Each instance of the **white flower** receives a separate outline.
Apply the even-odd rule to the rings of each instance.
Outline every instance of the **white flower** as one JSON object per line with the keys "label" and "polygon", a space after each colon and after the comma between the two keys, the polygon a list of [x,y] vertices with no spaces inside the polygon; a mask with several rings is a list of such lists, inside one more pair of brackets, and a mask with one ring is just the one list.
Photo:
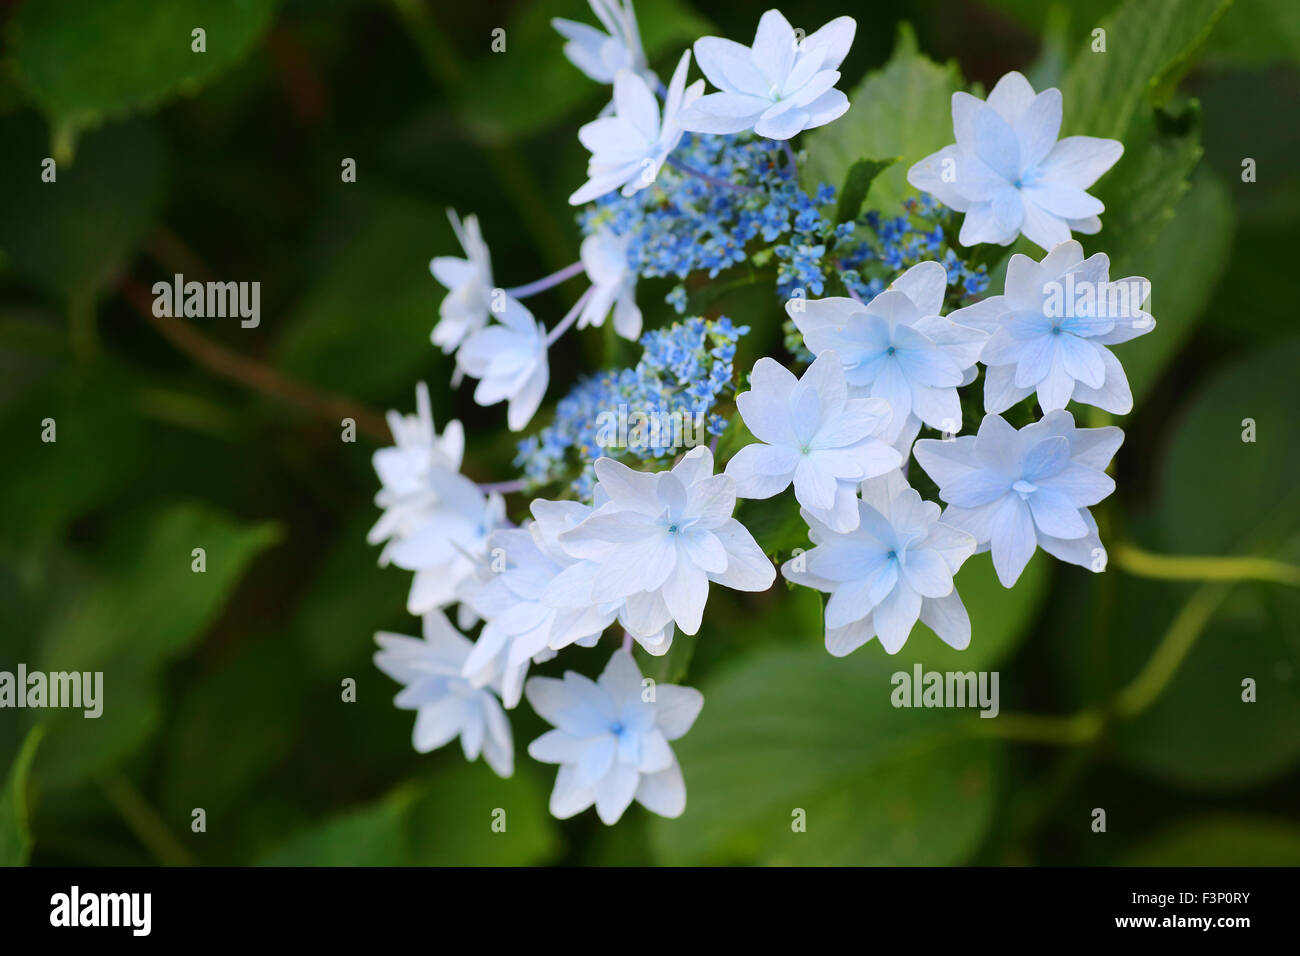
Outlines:
{"label": "white flower", "polygon": [[[577,642],[591,647],[616,617],[618,606],[558,609],[541,602],[546,586],[573,560],[556,561],[553,548],[542,549],[537,542],[545,533],[536,521],[521,529],[497,529],[487,541],[487,562],[480,570],[475,586],[465,588],[465,599],[486,622],[464,666],[463,675],[475,686],[486,686],[501,681],[502,698],[507,710],[517,705],[530,661],[541,662],[554,658],[556,650]],[[545,506],[585,508],[574,502],[541,502],[533,502]]]}
{"label": "white flower", "polygon": [[645,79],[624,69],[614,79],[615,115],[601,117],[581,127],[578,138],[592,154],[588,164],[588,181],[569,198],[571,205],[581,205],[620,187],[624,196],[630,196],[654,182],[660,169],[684,133],[678,122],[678,113],[702,93],[703,81],[696,81],[688,89],[685,85],[690,56],[688,50],[681,58],[669,85],[661,119],[658,101]]}
{"label": "white flower", "polygon": [[1123,146],[1119,141],[1075,135],[1058,141],[1062,117],[1061,91],[1053,87],[1038,95],[1018,71],[1003,75],[985,102],[963,91],[952,94],[952,115],[956,143],[926,157],[908,170],[908,182],[966,216],[958,240],[966,246],[982,243],[1011,244],[1020,233],[1047,251],[1070,238],[1071,232],[1098,233],[1104,205],[1085,191],[1122,156]]}
{"label": "white flower", "polygon": [[542,401],[549,381],[546,330],[522,303],[507,294],[503,310],[496,317],[501,324],[479,330],[466,340],[456,355],[457,366],[479,381],[474,393],[474,400],[478,405],[489,406],[508,399],[507,423],[511,431],[519,431],[527,425]]}
{"label": "white flower", "polygon": [[459,735],[466,760],[474,761],[481,754],[498,776],[509,777],[513,772],[513,743],[510,725],[497,699],[490,689],[472,687],[460,674],[472,643],[452,627],[440,612],[434,611],[424,616],[423,640],[390,633],[376,633],[376,641],[381,648],[374,656],[375,667],[404,686],[393,701],[398,708],[417,710],[412,743],[418,752],[425,753],[441,747]]}
{"label": "white flower", "polygon": [[901,650],[918,618],[950,646],[960,650],[969,644],[971,630],[968,614],[954,586],[953,576],[977,546],[974,537],[940,520],[940,508],[909,487],[899,470],[863,483],[859,527],[848,534],[838,534],[804,511],[815,547],[783,564],[782,573],[787,579],[831,594],[825,608],[826,648],[835,656],[845,656],[875,636],[890,655]]}
{"label": "white flower", "polygon": [[730,461],[725,472],[735,480],[739,498],[768,498],[785,490],[793,481],[796,499],[817,519],[838,532],[852,531],[858,524],[858,485],[862,480],[884,474],[902,466],[900,453],[877,438],[892,415],[887,401],[877,398],[849,398],[843,367],[835,351],[826,351],[816,358],[800,379],[771,358],[760,358],[750,375],[751,389],[737,396],[736,404],[745,424],[760,441],[743,447]]}
{"label": "white flower", "polygon": [[703,706],[703,695],[691,688],[662,684],[643,687],[641,675],[630,653],[617,650],[596,682],[569,670],[562,680],[538,677],[527,681],[526,696],[537,713],[556,727],[530,743],[528,753],[540,762],[560,764],[550,802],[550,812],[559,819],[567,819],[595,804],[599,818],[608,826],[618,821],[634,799],[650,811],[673,819],[684,811],[686,795],[681,770],[669,742],[683,736],[691,727]]}
{"label": "white flower", "polygon": [[[471,581],[478,567],[485,557],[487,538],[494,529],[504,523],[504,501],[498,493],[483,494],[474,483],[458,473],[437,470],[428,477],[434,500],[423,524],[402,538],[390,541],[381,555],[381,564],[391,563],[415,573],[407,605],[408,612],[418,615],[463,599],[462,586]],[[462,615],[462,627],[473,621]]]}
{"label": "white flower", "polygon": [[614,329],[620,336],[634,341],[639,337],[642,326],[642,313],[636,303],[635,292],[638,276],[629,264],[627,254],[632,234],[619,236],[607,228],[601,228],[584,240],[581,246],[581,259],[587,275],[593,285],[578,322],[578,327],[601,326],[612,308],[614,313]]}
{"label": "white flower", "polygon": [[686,130],[704,133],[735,134],[752,128],[758,136],[785,141],[802,131],[828,124],[848,110],[850,104],[843,92],[833,88],[840,77],[838,70],[850,47],[857,27],[854,18],[844,16],[831,21],[801,41],[781,12],[773,9],[762,14],[752,48],[720,37],[703,37],[693,45],[701,69],[718,92],[705,95],[683,111],[680,121]]}
{"label": "white flower", "polygon": [[847,381],[855,393],[888,400],[893,416],[883,437],[905,452],[923,424],[953,434],[961,429],[961,408],[957,388],[975,379],[975,364],[988,333],[960,325],[940,314],[948,281],[944,266],[932,261],[916,264],[894,280],[886,290],[865,304],[851,298],[791,299],[786,305],[809,350],[818,355],[830,349],[837,353],[844,367]]}
{"label": "white flower", "polygon": [[989,549],[1000,581],[1009,588],[1016,582],[1038,545],[1060,560],[1101,571],[1107,556],[1088,506],[1099,503],[1114,490],[1114,481],[1103,471],[1123,440],[1123,431],[1115,427],[1078,429],[1068,411],[1057,410],[1018,431],[997,415],[986,415],[976,436],[945,441],[923,440],[915,445],[916,460],[939,486],[939,497],[949,505],[942,520],[975,535],[980,552]]}
{"label": "white flower", "polygon": [[432,259],[429,266],[432,276],[449,290],[439,306],[440,320],[431,334],[432,342],[446,353],[453,351],[463,340],[486,324],[491,310],[494,285],[489,251],[483,239],[476,216],[468,215],[462,224],[454,210],[448,209],[448,215],[454,231],[466,254],[466,258],[445,256]]}
{"label": "white flower", "polygon": [[1109,282],[1109,258],[1102,252],[1085,259],[1081,245],[1072,239],[1057,246],[1039,263],[1023,255],[1013,255],[1008,265],[1004,296],[993,296],[950,314],[949,319],[992,333],[979,358],[989,367],[985,379],[985,411],[999,414],[1035,391],[1044,413],[1063,408],[1072,400],[1118,414],[1130,413],[1134,401],[1121,363],[1106,346],[1122,343],[1154,329],[1155,320],[1141,308],[1150,294],[1150,283],[1141,276]]}
{"label": "white flower", "polygon": [[577,68],[592,79],[605,84],[612,83],[619,70],[627,70],[639,75],[653,86],[658,84],[657,77],[649,70],[640,37],[635,13],[630,0],[589,0],[591,8],[604,27],[607,33],[583,23],[561,18],[552,18],[551,25],[568,40],[564,48],[564,54]]}
{"label": "white flower", "polygon": [[429,477],[437,471],[459,472],[463,458],[464,434],[461,424],[454,420],[448,423],[441,437],[435,431],[427,385],[421,381],[417,387],[417,414],[404,416],[390,409],[387,419],[396,445],[376,450],[372,462],[382,486],[375,498],[376,504],[385,511],[367,535],[368,543],[377,544],[392,537],[403,537],[424,524],[437,499]]}
{"label": "white flower", "polygon": [[595,565],[565,572],[550,586],[551,600],[571,604],[576,598],[589,605],[624,600],[620,619],[634,639],[652,638],[645,646],[654,653],[668,650],[662,633],[673,624],[692,635],[698,632],[711,581],[737,590],[762,591],[775,580],[775,570],[746,528],[732,517],[736,496],[732,478],[713,474],[713,456],[705,446],[693,448],[671,471],[644,474],[606,457],[595,462],[599,490],[609,497],[577,526],[558,535],[558,542],[571,554]]}

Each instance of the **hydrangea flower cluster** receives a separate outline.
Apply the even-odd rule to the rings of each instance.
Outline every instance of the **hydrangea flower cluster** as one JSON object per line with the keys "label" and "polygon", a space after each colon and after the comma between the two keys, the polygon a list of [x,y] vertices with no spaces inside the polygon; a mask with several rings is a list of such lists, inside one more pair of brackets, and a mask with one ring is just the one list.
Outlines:
{"label": "hydrangea flower cluster", "polygon": [[[435,257],[430,270],[446,290],[432,342],[456,356],[453,383],[476,377],[475,402],[506,402],[509,428],[527,428],[549,389],[548,350],[569,331],[604,325],[642,347],[635,366],[591,373],[558,400],[552,421],[517,444],[520,478],[480,485],[464,476],[465,433],[456,421],[436,432],[427,388],[418,388],[416,415],[389,415],[395,444],[374,454],[382,515],[369,536],[387,562],[415,573],[407,610],[423,618],[423,640],[380,633],[376,665],[402,685],[396,705],[417,711],[413,743],[422,753],[459,739],[467,759],[482,756],[499,775],[513,772],[514,746],[507,714],[524,700],[555,727],[527,746],[532,758],[559,766],[550,805],[557,818],[593,808],[612,825],[633,802],[669,818],[686,808],[685,775],[670,744],[691,729],[705,702],[698,691],[645,679],[633,653],[659,656],[701,631],[712,587],[764,592],[778,576],[771,555],[790,545],[761,541],[736,516],[738,499],[794,497],[814,547],[788,554],[779,571],[791,583],[825,592],[825,647],[839,657],[873,642],[896,654],[920,623],[957,650],[978,639],[979,623],[957,593],[962,566],[973,554],[988,551],[1002,585],[1013,587],[1036,550],[1095,572],[1105,569],[1105,547],[1091,509],[1115,490],[1106,470],[1124,436],[1118,427],[1078,427],[1070,403],[1126,414],[1133,398],[1114,348],[1154,328],[1146,279],[1111,279],[1106,254],[1087,255],[1070,234],[1098,232],[1102,205],[1085,191],[1123,151],[1115,141],[1058,136],[1064,106],[1058,90],[1036,93],[1018,73],[1002,78],[985,103],[959,90],[951,101],[955,144],[912,165],[907,179],[918,190],[894,216],[871,209],[851,221],[835,222],[833,187],[802,188],[793,136],[839,119],[851,106],[836,85],[857,25],[843,16],[804,36],[774,9],[761,16],[752,45],[704,36],[692,48],[705,80],[689,81],[693,51],[682,52],[665,88],[647,64],[631,0],[589,0],[601,27],[555,20],[570,60],[593,80],[612,86],[612,103],[578,134],[592,156],[575,194],[582,258],[551,276],[509,289],[495,287],[492,260],[475,217],[451,218],[465,257]],[[761,356],[737,385],[736,344],[751,328],[690,308],[695,294],[732,270],[746,281],[765,280],[786,305],[785,345],[797,368]],[[591,285],[549,330],[521,301],[581,274]],[[667,300],[683,319],[643,332],[638,280],[675,278]],[[1004,247],[1021,234],[1046,249],[1044,257],[1010,256],[1001,290],[986,294]],[[982,388],[983,420],[964,422],[961,389]],[[933,479],[939,501],[928,501],[908,483],[913,464]],[[610,630],[619,648],[596,662],[571,648],[597,648]],[[562,653],[578,670],[527,676]],[[1038,419],[1017,430],[1001,416],[1018,405],[1015,420]]]}
{"label": "hydrangea flower cluster", "polygon": [[601,456],[650,462],[672,457],[685,445],[698,444],[725,431],[728,421],[714,411],[715,406],[734,392],[733,369],[736,342],[749,328],[735,327],[726,316],[715,319],[692,318],[642,335],[643,356],[634,368],[603,372],[583,379],[557,404],[554,422],[519,443],[515,465],[521,468],[530,489],[558,481],[575,466],[580,470],[569,486],[580,500],[590,502],[595,482],[594,462]]}

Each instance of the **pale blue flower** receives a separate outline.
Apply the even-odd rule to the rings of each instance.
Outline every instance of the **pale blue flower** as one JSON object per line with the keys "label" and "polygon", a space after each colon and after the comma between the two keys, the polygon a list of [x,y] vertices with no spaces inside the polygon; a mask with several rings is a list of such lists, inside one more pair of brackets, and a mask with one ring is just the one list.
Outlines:
{"label": "pale blue flower", "polygon": [[628,258],[629,246],[633,238],[631,234],[618,235],[608,228],[603,228],[584,239],[581,245],[580,256],[586,273],[592,284],[588,299],[578,321],[578,327],[601,326],[612,309],[615,332],[624,338],[635,341],[641,335],[642,313],[636,302],[635,293],[638,277]]}
{"label": "pale blue flower", "polygon": [[417,412],[413,415],[402,415],[390,409],[387,420],[395,445],[377,450],[372,457],[373,466],[382,486],[374,501],[384,512],[367,535],[367,541],[372,544],[403,537],[425,524],[438,500],[431,478],[435,473],[460,471],[464,449],[464,433],[460,421],[449,421],[440,437],[435,430],[427,384],[420,382],[417,387]]}
{"label": "pale blue flower", "polygon": [[686,795],[681,769],[669,743],[687,733],[703,706],[703,696],[692,688],[645,682],[630,653],[617,650],[596,682],[569,670],[561,679],[535,677],[527,682],[525,694],[536,712],[556,727],[530,743],[528,753],[539,762],[560,764],[550,801],[551,814],[565,820],[595,804],[599,818],[608,826],[617,822],[634,799],[660,816],[675,818],[684,811]]}
{"label": "pale blue flower", "polygon": [[431,333],[432,342],[446,353],[452,352],[469,336],[487,324],[491,310],[494,285],[489,250],[483,239],[476,215],[467,215],[462,223],[453,209],[448,209],[448,216],[455,234],[465,253],[465,258],[442,256],[433,258],[430,263],[431,275],[449,290],[439,306],[440,320]]}
{"label": "pale blue flower", "polygon": [[1150,282],[1138,276],[1109,282],[1109,258],[1102,252],[1085,259],[1081,245],[1074,239],[1056,246],[1040,263],[1020,254],[1010,257],[1004,293],[951,313],[950,320],[987,331],[991,335],[979,358],[988,368],[985,380],[985,411],[999,414],[1035,391],[1043,412],[1063,409],[1070,400],[1096,406],[1118,415],[1132,411],[1133,397],[1124,370],[1107,346],[1122,343],[1152,330],[1156,321],[1141,308],[1150,294]]}
{"label": "pale blue flower", "polygon": [[963,91],[952,94],[952,115],[956,142],[910,167],[907,181],[966,216],[959,235],[961,244],[994,243],[1008,246],[1020,233],[1047,251],[1070,238],[1071,231],[1089,234],[1098,232],[1103,204],[1085,191],[1122,156],[1123,145],[1115,140],[1075,135],[1058,141],[1062,117],[1062,96],[1055,87],[1036,95],[1028,81],[1017,71],[1003,75],[985,102]]}
{"label": "pale blue flower", "polygon": [[974,380],[976,360],[988,334],[939,316],[948,283],[945,267],[934,261],[914,265],[869,302],[837,297],[815,300],[791,299],[786,310],[802,334],[808,349],[817,355],[832,349],[839,355],[848,383],[855,394],[888,400],[893,415],[884,439],[904,451],[915,438],[922,423],[947,433],[960,431],[962,414],[957,388]]}
{"label": "pale blue flower", "polygon": [[503,703],[508,710],[518,703],[530,662],[541,663],[554,657],[557,650],[575,643],[592,647],[603,631],[615,620],[619,604],[559,610],[544,603],[542,597],[548,584],[574,561],[547,540],[578,521],[592,509],[574,502],[552,502],[541,500],[532,502],[533,512],[543,514],[546,520],[530,522],[523,528],[498,529],[488,538],[486,559],[474,583],[462,588],[463,599],[486,622],[461,672],[475,686],[500,686]]}
{"label": "pale blue flower", "polygon": [[[692,636],[699,628],[711,582],[743,591],[765,591],[775,579],[775,570],[744,525],[732,517],[736,499],[735,482],[725,474],[713,474],[714,458],[707,447],[692,448],[670,471],[643,473],[606,457],[595,462],[598,491],[608,496],[583,522],[558,536],[559,544],[572,555],[597,565],[595,574],[582,569],[567,569],[548,588],[548,599],[558,606],[582,606],[620,600],[626,602],[620,619],[634,638],[662,633],[671,623]],[[646,648],[662,654],[668,646],[661,644]]]}
{"label": "pale blue flower", "polygon": [[887,401],[877,398],[850,398],[841,361],[834,351],[823,352],[799,379],[770,357],[758,360],[750,376],[751,389],[737,396],[737,407],[747,427],[760,441],[743,447],[729,462],[725,473],[735,479],[738,497],[764,499],[784,491],[793,481],[796,498],[806,510],[835,531],[849,532],[858,526],[858,486],[861,481],[884,474],[902,466],[901,454],[879,438],[892,415]]}
{"label": "pale blue flower", "polygon": [[681,123],[688,130],[705,133],[732,134],[751,129],[758,135],[775,140],[787,140],[802,131],[827,124],[847,112],[850,104],[843,92],[833,88],[840,77],[838,70],[852,43],[857,24],[850,16],[838,17],[802,40],[780,11],[772,9],[762,14],[752,48],[720,37],[703,37],[693,45],[700,68],[718,92],[705,95],[682,112]]}
{"label": "pale blue flower", "polygon": [[1000,581],[1009,588],[1015,583],[1038,546],[1063,561],[1099,571],[1105,568],[1106,554],[1089,508],[1113,492],[1115,483],[1104,471],[1123,439],[1123,431],[1117,427],[1077,428],[1069,411],[1058,410],[1018,431],[997,415],[986,415],[976,436],[917,442],[913,454],[939,488],[939,497],[949,505],[942,520],[975,536],[980,551],[989,550]]}
{"label": "pale blue flower", "polygon": [[511,431],[519,431],[528,424],[542,401],[549,379],[546,329],[525,306],[512,296],[505,295],[503,309],[495,315],[499,323],[477,331],[462,344],[456,355],[457,367],[480,381],[474,392],[474,400],[478,405],[489,406],[504,400],[508,401],[507,422]]}
{"label": "pale blue flower", "polygon": [[466,760],[476,760],[480,754],[499,776],[508,777],[513,773],[513,744],[510,724],[491,688],[472,686],[461,674],[472,646],[470,641],[454,629],[441,613],[434,610],[423,617],[423,640],[385,632],[375,634],[380,649],[374,656],[375,667],[404,686],[393,701],[398,708],[417,711],[413,734],[413,746],[421,754],[439,748],[459,736]]}
{"label": "pale blue flower", "polygon": [[976,550],[975,538],[941,520],[939,506],[923,500],[906,482],[900,470],[863,483],[859,526],[849,533],[837,533],[804,510],[814,548],[787,561],[780,570],[785,579],[831,594],[825,608],[826,648],[835,656],[846,655],[876,636],[889,655],[900,651],[918,619],[949,645],[960,650],[969,644],[971,629],[968,614],[954,586],[953,575]]}
{"label": "pale blue flower", "polygon": [[574,192],[568,201],[573,205],[580,205],[621,187],[623,196],[629,196],[653,183],[660,169],[681,138],[683,130],[679,123],[679,113],[701,95],[704,81],[697,81],[688,88],[685,83],[690,57],[688,50],[682,56],[669,84],[661,116],[658,99],[643,77],[626,70],[619,71],[614,80],[614,115],[600,117],[579,129],[579,140],[592,153],[588,165],[588,182]]}
{"label": "pale blue flower", "polygon": [[552,18],[551,25],[568,40],[564,48],[564,55],[583,73],[600,83],[611,84],[619,70],[627,70],[639,75],[654,87],[659,81],[648,67],[640,36],[635,13],[630,0],[589,0],[591,8],[607,32],[603,32],[586,24],[562,18]]}

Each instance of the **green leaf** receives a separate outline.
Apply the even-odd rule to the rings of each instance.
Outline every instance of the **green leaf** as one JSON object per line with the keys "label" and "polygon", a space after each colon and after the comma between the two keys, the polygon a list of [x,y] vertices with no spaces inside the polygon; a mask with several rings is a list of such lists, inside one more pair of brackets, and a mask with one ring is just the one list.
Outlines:
{"label": "green leaf", "polygon": [[1287,820],[1224,814],[1212,814],[1181,821],[1158,833],[1123,859],[1123,865],[1144,867],[1203,866],[1231,867],[1236,866],[1300,866],[1300,826]]}
{"label": "green leaf", "polygon": [[914,32],[905,23],[900,28],[892,59],[880,70],[870,73],[849,97],[851,106],[847,113],[835,122],[808,134],[804,143],[809,157],[802,176],[805,186],[814,187],[819,183],[844,183],[853,165],[862,157],[879,156],[899,158],[874,181],[865,207],[878,210],[895,210],[906,195],[916,192],[906,183],[906,171],[914,163],[952,142],[951,95],[962,87],[955,64],[939,65],[919,53]]}
{"label": "green leaf", "polygon": [[43,732],[43,728],[37,727],[29,731],[21,748],[10,767],[0,794],[0,866],[24,866],[27,862],[32,843],[26,794],[29,773]]}
{"label": "green leaf", "polygon": [[765,553],[783,559],[795,548],[809,548],[808,527],[800,513],[800,507],[792,492],[786,491],[767,499],[742,499],[736,517],[750,532]]}
{"label": "green leaf", "polygon": [[[49,543],[58,537],[69,522],[97,507],[124,488],[137,468],[144,445],[144,427],[130,407],[127,381],[121,369],[99,366],[66,369],[27,393],[0,417],[0,445],[13,452],[0,457],[0,483],[10,504],[0,529],[0,549],[16,557],[44,553]],[[47,419],[53,420],[53,442],[43,441]]]}
{"label": "green leaf", "polygon": [[1234,65],[1262,66],[1279,61],[1300,62],[1300,6],[1291,0],[1236,0],[1215,29],[1208,46],[1208,58],[1228,62]]}
{"label": "green leaf", "polygon": [[433,254],[458,251],[444,209],[381,194],[343,207],[330,217],[324,236],[348,234],[348,242],[330,246],[319,269],[322,278],[288,317],[275,345],[278,363],[291,374],[365,401],[390,396],[394,382],[412,382],[421,374],[436,376],[441,355],[430,343],[430,334],[437,321],[437,303],[445,290],[429,275],[428,263]]}
{"label": "green leaf", "polygon": [[[604,30],[583,0],[554,0],[544,4],[520,4],[518,16],[505,27],[505,53],[489,53],[489,38],[484,34],[483,55],[466,72],[462,98],[466,118],[485,142],[504,142],[520,138],[547,127],[585,103],[593,104],[591,119],[611,94],[610,88],[590,79],[566,59],[562,51],[566,40],[550,25],[553,17],[579,21]],[[710,32],[711,27],[682,0],[656,0],[653,6],[640,9],[639,23],[644,49],[652,63],[660,64],[659,77],[666,84],[680,56],[693,40]]]}
{"label": "green leaf", "polygon": [[[1293,591],[1275,584],[1238,585],[1205,629],[1159,699],[1144,713],[1119,729],[1117,743],[1122,758],[1135,768],[1186,787],[1221,790],[1245,787],[1277,776],[1300,761],[1300,702],[1289,676],[1300,669],[1295,621],[1300,618],[1300,602]],[[1292,339],[1230,365],[1199,390],[1179,423],[1163,465],[1158,509],[1152,520],[1157,552],[1190,555],[1252,554],[1294,561],[1300,557],[1300,495],[1293,478],[1300,466],[1300,452],[1289,423],[1292,410],[1300,406],[1300,381],[1293,372],[1300,360],[1300,340]],[[1163,632],[1150,626],[1136,628],[1115,644],[1116,668],[1134,674]],[[1151,581],[1134,581],[1130,588],[1151,602],[1163,592]],[[1242,701],[1245,678],[1256,681],[1256,702]],[[1255,442],[1243,442],[1243,420],[1255,419]]]}
{"label": "green leaf", "polygon": [[[1216,178],[1206,175],[1197,177],[1191,190],[1176,207],[1145,251],[1112,262],[1111,278],[1140,275],[1149,279],[1153,290],[1150,305],[1157,322],[1155,331],[1116,348],[1136,400],[1139,404],[1206,314],[1213,293],[1223,279],[1233,242],[1235,213],[1228,192]],[[1187,269],[1187,262],[1196,261],[1197,269]]]}
{"label": "green leaf", "polygon": [[1100,24],[1106,35],[1106,52],[1093,52],[1091,29],[1067,72],[1062,88],[1064,107],[1062,135],[1085,135],[1122,140],[1128,152],[1132,147],[1126,136],[1132,119],[1150,105],[1163,106],[1209,36],[1212,27],[1230,5],[1232,0],[1130,0]]}
{"label": "green leaf", "polygon": [[[92,299],[114,283],[159,217],[164,192],[165,174],[161,143],[155,131],[142,121],[110,126],[84,138],[79,163],[57,162],[55,183],[42,182],[42,161],[50,155],[37,127],[19,116],[0,122],[0,206],[6,213],[0,220],[0,246],[12,274],[33,282],[61,300]],[[42,7],[42,3],[22,6],[20,13]]]}
{"label": "green leaf", "polygon": [[[111,568],[57,613],[37,648],[41,671],[103,671],[103,714],[97,718],[85,718],[81,711],[58,711],[40,761],[41,772],[59,784],[74,782],[128,755],[147,739],[157,725],[161,710],[157,685],[161,667],[183,655],[217,618],[251,560],[279,538],[274,524],[244,524],[206,505],[180,503],[151,514],[143,526],[130,522],[121,527],[100,557],[99,567]],[[192,570],[193,548],[204,548],[206,569],[202,574]]]}
{"label": "green leaf", "polygon": [[873,182],[880,173],[896,162],[897,157],[883,160],[860,159],[851,166],[842,187],[836,213],[836,224],[856,220]]}
{"label": "green leaf", "polygon": [[[990,824],[995,796],[999,749],[992,741],[974,739],[962,732],[974,715],[946,709],[895,709],[891,703],[891,676],[899,664],[875,648],[836,660],[819,647],[788,649],[767,647],[721,668],[702,688],[706,705],[691,732],[674,744],[688,785],[687,809],[678,820],[653,819],[651,838],[661,862],[672,864],[722,863],[940,865],[970,860]],[[806,833],[793,830],[798,810],[806,812]]]}
{"label": "green leaf", "polygon": [[[192,94],[243,58],[268,28],[276,5],[274,0],[226,0],[218,6],[202,0],[48,0],[22,5],[11,22],[11,53],[23,83],[61,136],[137,110],[150,109],[177,94]],[[193,52],[191,30],[205,29],[206,52]]]}
{"label": "green leaf", "polygon": [[282,866],[520,866],[543,862],[555,853],[557,833],[546,808],[547,796],[537,780],[518,769],[512,778],[499,779],[484,764],[458,762],[431,779],[399,786],[377,802],[344,813],[294,837],[260,861],[265,865]]}
{"label": "green leaf", "polygon": [[1167,225],[1190,186],[1188,178],[1203,153],[1200,143],[1201,112],[1198,104],[1192,100],[1178,117],[1159,111],[1145,115],[1134,127],[1125,143],[1125,153],[1094,192],[1107,208],[1102,217],[1103,227],[1099,239],[1114,264],[1112,278],[1135,274],[1143,275],[1144,256]]}
{"label": "green leaf", "polygon": [[[1203,385],[1185,407],[1162,467],[1157,518],[1158,539],[1170,553],[1209,554],[1233,553],[1262,531],[1279,542],[1296,527],[1296,509],[1300,502],[1295,476],[1300,472],[1300,445],[1294,440],[1293,411],[1300,406],[1300,339],[1292,337],[1230,364]],[[1242,441],[1247,419],[1254,421],[1254,442]]]}

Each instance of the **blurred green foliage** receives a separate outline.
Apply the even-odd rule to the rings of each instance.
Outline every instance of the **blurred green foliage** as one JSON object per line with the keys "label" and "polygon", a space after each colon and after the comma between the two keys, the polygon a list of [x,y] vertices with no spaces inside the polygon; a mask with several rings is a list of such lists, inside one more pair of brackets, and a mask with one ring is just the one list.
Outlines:
{"label": "blurred green foliage", "polygon": [[[591,20],[581,0],[454,5],[436,0],[28,0],[7,10],[0,99],[0,666],[104,671],[104,713],[0,710],[0,864],[177,864],[897,863],[1297,864],[1300,860],[1300,593],[1276,581],[1155,580],[1124,560],[1121,545],[1160,555],[1249,556],[1300,564],[1299,465],[1291,420],[1300,401],[1291,265],[1300,219],[1298,5],[1287,0],[896,1],[859,8],[813,0],[787,12],[809,30],[846,11],[860,20],[842,84],[854,106],[842,120],[805,137],[807,183],[855,181],[869,209],[896,210],[911,162],[951,141],[950,93],[986,89],[1011,68],[1064,89],[1066,132],[1122,138],[1126,154],[1098,186],[1106,226],[1084,248],[1110,254],[1113,274],[1150,277],[1157,332],[1120,348],[1138,403],[1115,469],[1120,492],[1097,511],[1113,564],[1103,576],[1036,557],[1015,590],[1001,589],[985,554],[956,578],[974,625],[970,649],[953,652],[922,626],[894,659],[873,644],[840,661],[823,650],[821,597],[781,583],[757,596],[714,589],[701,631],[658,660],[637,652],[645,674],[702,688],[703,715],[678,747],[690,798],[681,820],[660,820],[635,807],[615,829],[587,814],[560,824],[545,809],[553,771],[527,760],[523,747],[545,727],[525,706],[513,713],[518,770],[505,782],[452,747],[424,756],[411,749],[411,714],[392,707],[393,684],[370,664],[375,630],[419,631],[403,610],[408,575],[379,567],[364,535],[372,520],[374,427],[342,442],[342,410],[410,409],[416,380],[430,382],[438,421],[461,417],[470,436],[466,472],[478,480],[509,478],[512,441],[499,414],[445,388],[450,365],[427,341],[440,298],[426,261],[456,251],[444,209],[479,213],[502,284],[517,285],[575,258],[579,236],[566,201],[586,161],[574,133],[609,97],[564,61],[551,16]],[[665,77],[689,40],[708,31],[749,42],[759,8],[736,0],[642,0],[636,3],[651,64]],[[149,286],[174,275],[263,283],[260,327],[203,318],[182,338],[147,314]],[[929,670],[998,670],[1002,715],[892,708],[890,675],[918,664]],[[779,351],[782,313],[771,292],[740,277],[707,306],[752,326],[736,366]],[[747,502],[740,517],[781,558],[806,543],[801,523],[779,503]],[[579,370],[619,357],[595,334],[553,355],[551,403]],[[666,282],[639,287],[648,325],[667,322]],[[605,655],[577,650],[538,670],[598,672]],[[575,295],[572,282],[536,300],[540,314],[559,316]],[[1092,808],[1107,808],[1108,833],[1090,831]],[[343,159],[357,160],[357,182],[341,182]],[[1241,702],[1244,678],[1256,681],[1257,702]],[[1095,28],[1107,30],[1106,53],[1092,51]]]}

